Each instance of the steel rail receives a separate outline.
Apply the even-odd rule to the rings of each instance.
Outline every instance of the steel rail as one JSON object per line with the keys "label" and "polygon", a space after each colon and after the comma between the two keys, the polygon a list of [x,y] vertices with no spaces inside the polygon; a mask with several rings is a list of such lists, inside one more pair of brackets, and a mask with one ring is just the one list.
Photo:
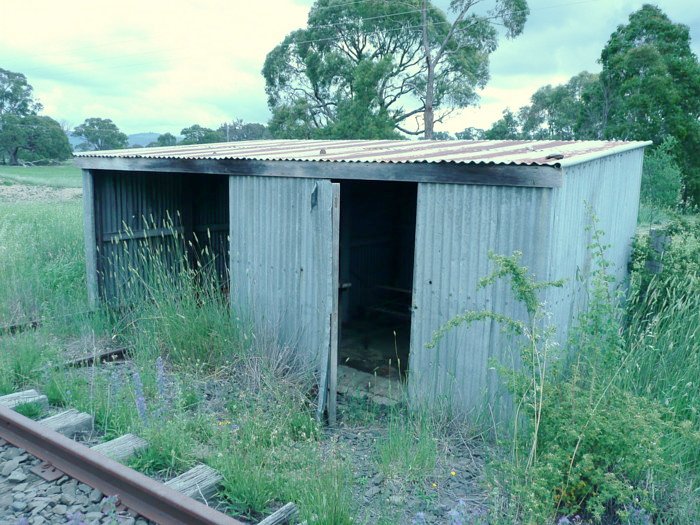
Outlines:
{"label": "steel rail", "polygon": [[100,491],[107,496],[117,496],[120,502],[129,509],[140,515],[161,525],[243,525],[242,523],[180,493],[81,444],[46,428],[39,423],[21,415],[8,408],[0,406],[0,436],[8,442],[23,449],[69,476],[74,478]]}
{"label": "steel rail", "polygon": [[13,335],[24,332],[28,330],[35,330],[41,326],[44,322],[75,318],[82,315],[92,316],[94,314],[94,310],[84,310],[68,314],[61,315],[53,317],[42,317],[35,319],[26,320],[8,325],[0,325],[0,336],[7,335]]}

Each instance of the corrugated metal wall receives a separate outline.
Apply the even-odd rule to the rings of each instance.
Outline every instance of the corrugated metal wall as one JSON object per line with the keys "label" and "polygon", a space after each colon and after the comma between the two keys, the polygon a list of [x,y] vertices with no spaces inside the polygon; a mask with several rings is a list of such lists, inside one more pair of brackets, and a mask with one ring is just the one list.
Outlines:
{"label": "corrugated metal wall", "polygon": [[[568,279],[564,289],[550,292],[546,298],[562,337],[586,301],[585,277],[590,270],[587,202],[592,206],[611,247],[608,254],[620,279],[626,275],[631,239],[635,232],[643,151],[636,149],[564,169],[564,183],[560,189],[423,183],[418,185],[410,370],[410,391],[414,400],[436,401],[442,398],[454,406],[468,409],[483,407],[483,400],[495,397],[499,379],[488,363],[492,357],[513,364],[512,344],[495,323],[485,322],[451,331],[434,350],[425,347],[436,329],[453,317],[468,310],[491,310],[516,318],[524,318],[523,307],[515,303],[505,281],[481,290],[476,283],[493,269],[488,257],[489,250],[501,254],[523,251],[523,263],[540,279]],[[166,264],[175,264],[176,242],[167,233],[145,229],[143,216],[158,229],[171,218],[173,227],[185,232],[181,216],[175,212],[193,200],[206,205],[191,209],[192,228],[199,238],[208,227],[212,232],[211,247],[217,252],[226,252],[226,225],[230,219],[232,283],[232,303],[261,330],[273,333],[279,344],[298,347],[300,357],[320,367],[327,354],[330,339],[329,317],[334,292],[332,274],[332,192],[330,180],[293,179],[265,177],[230,177],[229,193],[213,187],[193,193],[185,175],[94,171],[95,239],[99,249],[97,261],[102,298],[114,298],[133,282],[131,268],[142,266],[135,249],[138,241],[124,236],[125,225],[164,253]],[[230,198],[229,215],[225,213],[226,197]]]}
{"label": "corrugated metal wall", "polygon": [[232,306],[243,320],[253,323],[257,338],[295,349],[302,363],[325,371],[330,343],[330,320],[334,290],[333,268],[332,185],[330,181],[324,180],[260,177],[230,177],[230,198],[231,294]]}
{"label": "corrugated metal wall", "polygon": [[598,219],[598,228],[605,232],[604,242],[611,245],[606,255],[619,281],[626,278],[637,217],[643,150],[635,150],[566,168],[562,188],[546,189],[419,184],[410,367],[410,393],[415,402],[443,400],[459,410],[483,409],[485,400],[500,399],[493,407],[497,412],[509,406],[499,394],[499,379],[488,360],[495,358],[505,364],[518,364],[511,350],[515,345],[494,322],[481,322],[469,328],[461,327],[450,331],[434,350],[425,347],[436,329],[455,316],[468,310],[491,310],[514,318],[525,319],[524,309],[514,301],[505,281],[479,290],[476,283],[493,269],[486,254],[490,251],[508,256],[516,249],[523,252],[523,262],[539,280],[566,279],[564,288],[550,290],[545,296],[552,323],[557,326],[559,342],[564,342],[572,322],[586,305],[588,280],[591,267],[591,235],[587,228],[591,224],[590,205]]}
{"label": "corrugated metal wall", "polygon": [[455,316],[469,310],[491,310],[516,318],[524,318],[524,308],[514,301],[506,283],[501,281],[494,286],[478,289],[478,281],[493,269],[487,253],[510,254],[517,249],[523,252],[523,263],[540,279],[548,276],[548,247],[551,240],[552,189],[537,188],[429,184],[419,184],[418,195],[410,367],[410,394],[414,401],[433,403],[442,399],[462,410],[483,407],[486,391],[493,398],[498,381],[495,371],[490,370],[489,360],[494,357],[505,363],[514,362],[509,341],[495,322],[481,322],[470,327],[460,327],[450,331],[434,349],[425,348],[436,329]]}
{"label": "corrugated metal wall", "polygon": [[97,268],[99,293],[102,298],[113,303],[127,302],[144,291],[142,279],[147,282],[155,275],[158,265],[162,270],[172,272],[185,263],[184,241],[193,231],[201,241],[196,249],[201,250],[206,246],[209,253],[218,255],[215,259],[218,272],[224,283],[227,278],[228,244],[228,178],[200,175],[106,171],[93,171],[95,205],[94,206],[95,240],[97,247]]}
{"label": "corrugated metal wall", "polygon": [[591,232],[586,230],[592,223],[588,205],[592,208],[598,222],[597,228],[604,232],[604,243],[610,245],[605,256],[613,265],[610,269],[621,283],[627,278],[631,249],[631,242],[636,230],[643,155],[643,149],[638,149],[570,167],[564,169],[564,185],[554,190],[554,224],[551,253],[551,268],[552,278],[563,278],[567,280],[564,288],[550,291],[549,298],[553,315],[553,321],[558,328],[562,342],[571,324],[587,303],[587,277],[591,270],[591,252],[588,248],[592,240]]}
{"label": "corrugated metal wall", "polygon": [[156,259],[144,259],[142,247],[147,238],[152,252],[160,254],[160,262],[167,268],[174,268],[180,260],[182,251],[171,232],[182,232],[181,218],[176,212],[180,207],[183,179],[165,174],[148,174],[113,172],[95,172],[95,223],[98,251],[97,264],[100,296],[110,302],[121,302],[130,300],[133,294],[143,287],[140,279],[148,279]]}

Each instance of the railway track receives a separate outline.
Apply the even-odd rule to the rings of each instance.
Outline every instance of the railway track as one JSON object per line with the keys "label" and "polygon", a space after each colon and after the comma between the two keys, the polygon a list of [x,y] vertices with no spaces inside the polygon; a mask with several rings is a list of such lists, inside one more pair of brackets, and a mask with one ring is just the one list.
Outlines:
{"label": "railway track", "polygon": [[[70,479],[91,489],[90,500],[95,505],[105,497],[115,506],[114,512],[127,512],[161,525],[243,525],[239,521],[208,506],[204,503],[215,494],[222,477],[213,469],[202,463],[163,484],[119,463],[147,447],[147,442],[137,436],[130,434],[90,447],[76,441],[72,438],[92,429],[94,424],[92,415],[69,409],[36,422],[14,411],[20,405],[33,404],[48,410],[48,399],[33,389],[0,397],[0,452],[12,444],[19,452],[10,450],[0,454],[0,483],[16,483],[12,492],[26,480],[27,476],[16,459],[27,456],[23,461],[35,462],[30,471],[47,482],[60,484]],[[290,522],[297,514],[297,508],[290,503],[262,521],[258,525],[281,525]],[[48,504],[35,512],[35,508],[20,498],[7,507],[23,518],[37,517]],[[94,523],[102,523],[97,512],[93,512]]]}

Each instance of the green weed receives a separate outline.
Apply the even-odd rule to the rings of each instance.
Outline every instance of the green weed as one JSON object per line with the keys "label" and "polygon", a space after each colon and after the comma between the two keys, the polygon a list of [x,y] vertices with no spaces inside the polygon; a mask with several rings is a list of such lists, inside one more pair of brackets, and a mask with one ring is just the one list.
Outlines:
{"label": "green weed", "polygon": [[173,418],[165,421],[155,421],[144,429],[143,436],[148,442],[148,447],[129,461],[129,465],[149,475],[156,475],[166,478],[172,477],[183,472],[194,465],[196,460],[196,452],[202,440],[207,437],[198,432],[202,430],[201,426],[192,424],[188,419]]}
{"label": "green weed", "polygon": [[2,351],[0,355],[0,390],[9,393],[23,389],[35,387],[42,382],[46,372],[58,358],[58,350],[42,331],[21,333],[13,336],[6,336],[2,338]]}
{"label": "green weed", "polygon": [[594,263],[589,282],[589,303],[572,330],[565,348],[558,352],[554,343],[555,329],[546,324],[547,315],[538,293],[554,284],[534,281],[518,263],[518,254],[511,257],[491,256],[498,269],[481,283],[486,286],[498,278],[509,277],[513,295],[528,311],[528,322],[506,318],[494,312],[467,312],[436,332],[436,340],[455,324],[479,322],[484,319],[496,319],[512,332],[521,336],[520,359],[523,367],[514,370],[494,362],[513,397],[516,411],[510,457],[499,463],[493,481],[500,499],[500,510],[513,522],[546,523],[561,517],[577,515],[598,522],[611,514],[624,521],[652,515],[663,507],[661,494],[672,487],[679,457],[674,448],[674,439],[684,439],[687,445],[693,442],[686,430],[675,422],[672,414],[662,403],[627,388],[621,378],[630,365],[632,356],[622,329],[625,314],[623,296],[614,292],[616,284],[609,274],[601,232],[594,230],[592,249]]}
{"label": "green weed", "polygon": [[377,453],[379,468],[387,476],[414,482],[425,481],[434,471],[437,459],[437,442],[435,430],[432,423],[428,417],[416,415],[394,414],[389,419],[386,435],[379,439],[377,443]]}
{"label": "green weed", "polygon": [[231,507],[240,513],[255,516],[267,513],[275,506],[294,500],[299,506],[304,519],[313,524],[349,523],[352,515],[351,495],[349,483],[350,477],[346,466],[331,455],[322,455],[318,445],[321,434],[311,407],[307,407],[302,393],[292,385],[267,379],[258,390],[247,390],[234,397],[230,403],[228,419],[220,422],[218,450],[225,451],[212,460],[224,477],[222,494]]}
{"label": "green weed", "polygon": [[14,409],[16,412],[28,418],[36,420],[43,416],[45,409],[41,404],[33,402],[29,403],[24,403],[17,406]]}

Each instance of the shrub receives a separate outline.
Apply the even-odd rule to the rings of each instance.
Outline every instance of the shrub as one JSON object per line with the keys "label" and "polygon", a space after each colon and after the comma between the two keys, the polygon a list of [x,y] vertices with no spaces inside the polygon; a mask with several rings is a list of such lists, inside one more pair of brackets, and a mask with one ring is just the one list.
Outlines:
{"label": "shrub", "polygon": [[670,453],[670,436],[679,434],[668,410],[653,399],[647,399],[620,386],[619,376],[630,356],[621,328],[624,311],[620,296],[612,292],[615,284],[607,272],[606,246],[601,245],[602,232],[593,230],[594,269],[590,278],[588,309],[578,319],[563,350],[556,348],[554,328],[547,325],[547,313],[539,295],[547,287],[560,284],[535,281],[519,263],[519,253],[510,257],[491,255],[497,270],[482,281],[482,286],[507,277],[514,297],[524,305],[528,313],[527,321],[505,318],[496,312],[467,312],[436,332],[437,339],[454,324],[479,322],[484,319],[496,319],[508,330],[520,335],[523,343],[519,349],[522,365],[521,369],[510,369],[494,362],[513,397],[516,410],[510,456],[497,464],[492,481],[498,499],[505,502],[502,509],[512,522],[547,523],[558,517],[578,515],[599,522],[607,515],[616,514],[618,519],[627,519],[631,512],[650,514],[656,510],[654,495],[658,486],[669,480],[675,466]]}
{"label": "shrub", "polygon": [[674,209],[680,202],[682,191],[682,172],[674,158],[673,151],[677,144],[676,138],[668,137],[660,145],[653,149],[649,150],[645,156],[643,168],[641,192],[640,198],[643,203],[664,209]]}

